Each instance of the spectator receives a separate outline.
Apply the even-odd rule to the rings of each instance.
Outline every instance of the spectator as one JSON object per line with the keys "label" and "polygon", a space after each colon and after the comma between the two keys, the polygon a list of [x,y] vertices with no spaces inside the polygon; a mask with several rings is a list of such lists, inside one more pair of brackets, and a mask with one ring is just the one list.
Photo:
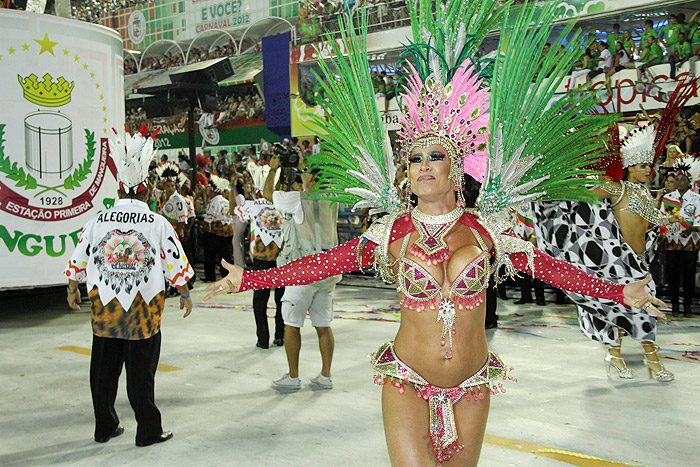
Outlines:
{"label": "spectator", "polygon": [[302,156],[305,157],[311,154],[313,154],[312,153],[309,142],[308,140],[303,140],[302,143]]}
{"label": "spectator", "polygon": [[633,68],[637,67],[638,71],[638,79],[641,79],[641,75],[651,66],[661,64],[663,59],[663,53],[659,45],[652,36],[647,36],[646,47],[643,51],[638,63],[634,63],[630,62],[626,64],[626,68]]}
{"label": "spectator", "polygon": [[641,34],[640,48],[642,52],[650,46],[646,45],[649,44],[648,38],[652,38],[655,43],[658,38],[658,33],[653,27],[654,24],[652,20],[646,20],[644,24],[644,29]]}
{"label": "spectator", "polygon": [[586,76],[586,83],[590,83],[590,78],[589,74],[596,65],[596,61],[594,59],[592,55],[591,48],[587,47],[584,52],[582,61],[580,66],[575,67],[575,70],[571,74],[569,84],[569,88],[572,89],[575,85],[576,79],[581,76]]}
{"label": "spectator", "polygon": [[693,147],[693,141],[697,134],[695,130],[689,128],[685,119],[678,115],[678,117],[676,125],[674,138],[678,144],[683,144],[685,147],[685,154],[691,154]]}
{"label": "spectator", "polygon": [[589,74],[591,78],[601,73],[605,73],[613,68],[614,59],[608,48],[608,43],[601,41],[597,41],[595,44],[599,54],[598,60],[597,58],[598,65],[596,70],[592,70]]}
{"label": "spectator", "polygon": [[677,23],[680,28],[680,32],[685,33],[687,37],[688,36],[689,28],[689,24],[685,22],[685,13],[680,12],[677,16]]}
{"label": "spectator", "polygon": [[190,166],[187,160],[187,158],[185,154],[179,154],[178,158],[179,162],[179,167],[180,171],[185,172],[189,170]]}
{"label": "spectator", "polygon": [[[610,69],[606,72],[606,78],[610,78],[617,72],[621,71],[626,68],[625,65],[631,62],[628,54],[623,45],[622,41],[618,40],[616,46],[617,53],[615,58],[614,67]],[[611,91],[610,87],[611,85],[609,81],[607,83],[608,90]]]}
{"label": "spectator", "polygon": [[680,66],[691,58],[692,54],[692,46],[686,39],[686,32],[682,32],[678,34],[678,40],[673,53],[669,54],[670,72],[669,78],[672,80],[675,79],[677,66]]}
{"label": "spectator", "polygon": [[316,154],[320,153],[320,140],[318,136],[314,136],[314,143],[312,146],[312,154]]}
{"label": "spectator", "polygon": [[610,52],[613,57],[615,57],[619,49],[617,46],[617,41],[623,41],[624,35],[620,31],[620,25],[616,23],[613,26],[613,33],[608,33],[606,37],[606,41],[610,48]]}
{"label": "spectator", "polygon": [[633,59],[636,53],[636,49],[634,41],[632,37],[632,34],[630,30],[626,30],[623,35],[623,46],[631,60]]}
{"label": "spectator", "polygon": [[230,165],[228,158],[228,154],[227,150],[223,149],[217,152],[217,156],[218,158],[216,162],[216,170],[219,176],[223,178],[229,178],[231,174]]}
{"label": "spectator", "polygon": [[678,158],[684,156],[679,146],[675,144],[667,144],[665,148],[666,150],[666,157],[663,163],[659,167],[658,171],[660,176],[663,177],[673,174],[674,169],[673,168],[675,163]]}
{"label": "spectator", "polygon": [[678,24],[676,15],[669,15],[668,20],[668,24],[662,28],[659,38],[661,39],[661,43],[665,46],[669,55],[674,53],[676,45],[678,42],[678,38],[679,34],[683,31],[683,27]]}

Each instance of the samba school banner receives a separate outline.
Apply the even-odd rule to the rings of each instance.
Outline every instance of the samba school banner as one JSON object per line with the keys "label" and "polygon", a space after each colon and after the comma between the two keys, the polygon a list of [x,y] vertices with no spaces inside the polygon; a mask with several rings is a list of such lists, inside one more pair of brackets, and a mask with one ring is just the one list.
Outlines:
{"label": "samba school banner", "polygon": [[0,79],[3,84],[0,91],[0,160],[0,289],[65,284],[63,271],[85,223],[98,212],[113,206],[116,196],[116,180],[107,142],[111,128],[123,128],[124,120],[122,42],[118,35],[110,29],[77,21],[4,9],[0,9]]}

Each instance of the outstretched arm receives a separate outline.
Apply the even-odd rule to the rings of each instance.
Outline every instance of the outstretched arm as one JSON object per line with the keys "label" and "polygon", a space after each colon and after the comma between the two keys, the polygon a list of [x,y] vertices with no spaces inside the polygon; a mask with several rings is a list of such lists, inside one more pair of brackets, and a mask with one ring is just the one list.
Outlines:
{"label": "outstretched arm", "polygon": [[222,261],[223,266],[230,272],[227,276],[211,285],[205,290],[209,293],[205,296],[205,301],[214,296],[224,293],[234,293],[248,290],[309,284],[332,276],[349,272],[371,266],[374,262],[374,251],[376,244],[360,237],[329,250],[302,258],[280,267],[257,271],[249,271]]}
{"label": "outstretched arm", "polygon": [[624,285],[597,278],[569,263],[555,258],[535,248],[534,253],[534,275],[527,265],[527,256],[525,252],[511,254],[510,258],[516,269],[526,273],[531,274],[557,288],[589,296],[607,299],[629,306],[642,309],[646,312],[655,316],[665,322],[667,317],[654,306],[668,307],[665,303],[647,292],[645,286],[651,281],[651,277]]}

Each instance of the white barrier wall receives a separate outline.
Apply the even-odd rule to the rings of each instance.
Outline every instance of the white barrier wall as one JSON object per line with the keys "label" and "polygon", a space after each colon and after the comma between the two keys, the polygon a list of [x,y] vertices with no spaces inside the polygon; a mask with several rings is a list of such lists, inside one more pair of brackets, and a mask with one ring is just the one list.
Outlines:
{"label": "white barrier wall", "polygon": [[84,224],[98,212],[112,206],[116,197],[116,182],[111,159],[108,155],[107,139],[113,128],[124,128],[122,40],[110,29],[78,21],[5,9],[0,9],[0,109],[0,244],[0,288],[44,286],[67,283],[63,272]]}

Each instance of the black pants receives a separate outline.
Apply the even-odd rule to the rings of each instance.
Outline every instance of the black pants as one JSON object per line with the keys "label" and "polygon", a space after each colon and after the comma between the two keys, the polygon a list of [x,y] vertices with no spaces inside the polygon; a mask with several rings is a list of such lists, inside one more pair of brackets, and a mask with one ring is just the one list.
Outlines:
{"label": "black pants", "polygon": [[[255,290],[253,294],[253,305],[256,328],[257,339],[258,343],[264,346],[269,345],[269,340],[270,336],[267,315],[267,306],[271,289],[267,289]],[[276,305],[275,324],[275,330],[274,339],[284,339],[284,321],[282,317],[282,298],[285,288],[283,287],[276,287],[274,297]],[[253,270],[262,270],[276,267],[276,262],[260,260],[253,258]]]}
{"label": "black pants", "polygon": [[[212,281],[216,280],[216,265],[220,264],[220,260],[223,259],[230,263],[234,263],[231,258],[232,246],[232,236],[221,236],[206,232],[203,239],[205,280]],[[220,265],[220,272],[222,277],[226,276],[229,272]]]}
{"label": "black pants", "polygon": [[[193,244],[193,237],[192,232],[194,231],[194,227],[188,234],[187,236],[182,238],[181,243],[183,247],[183,250],[191,265],[194,269],[195,259]],[[194,284],[196,279],[196,275],[193,269],[193,273],[192,277],[188,283],[191,289]]]}
{"label": "black pants", "polygon": [[485,322],[485,326],[488,327],[495,326],[498,321],[498,316],[496,312],[497,308],[497,293],[495,281],[492,274],[489,281],[489,284],[485,292],[486,306]]}
{"label": "black pants", "polygon": [[518,278],[521,291],[521,300],[525,302],[532,302],[532,289],[534,285],[535,295],[537,303],[545,303],[544,284],[540,279],[532,278],[529,274],[521,273]]}
{"label": "black pants", "polygon": [[98,337],[93,335],[92,351],[90,369],[90,380],[94,411],[96,421],[95,437],[108,437],[119,424],[119,419],[114,407],[122,366],[126,366],[128,399],[135,414],[137,425],[136,442],[148,442],[162,435],[161,415],[155,403],[154,380],[160,352],[161,336],[160,332],[150,338],[142,340],[130,340]]}
{"label": "black pants", "polygon": [[683,285],[684,295],[683,299],[684,307],[690,307],[694,296],[696,264],[698,257],[698,251],[665,250],[669,289],[672,304],[677,308],[679,304],[679,290],[681,273],[683,277]]}

